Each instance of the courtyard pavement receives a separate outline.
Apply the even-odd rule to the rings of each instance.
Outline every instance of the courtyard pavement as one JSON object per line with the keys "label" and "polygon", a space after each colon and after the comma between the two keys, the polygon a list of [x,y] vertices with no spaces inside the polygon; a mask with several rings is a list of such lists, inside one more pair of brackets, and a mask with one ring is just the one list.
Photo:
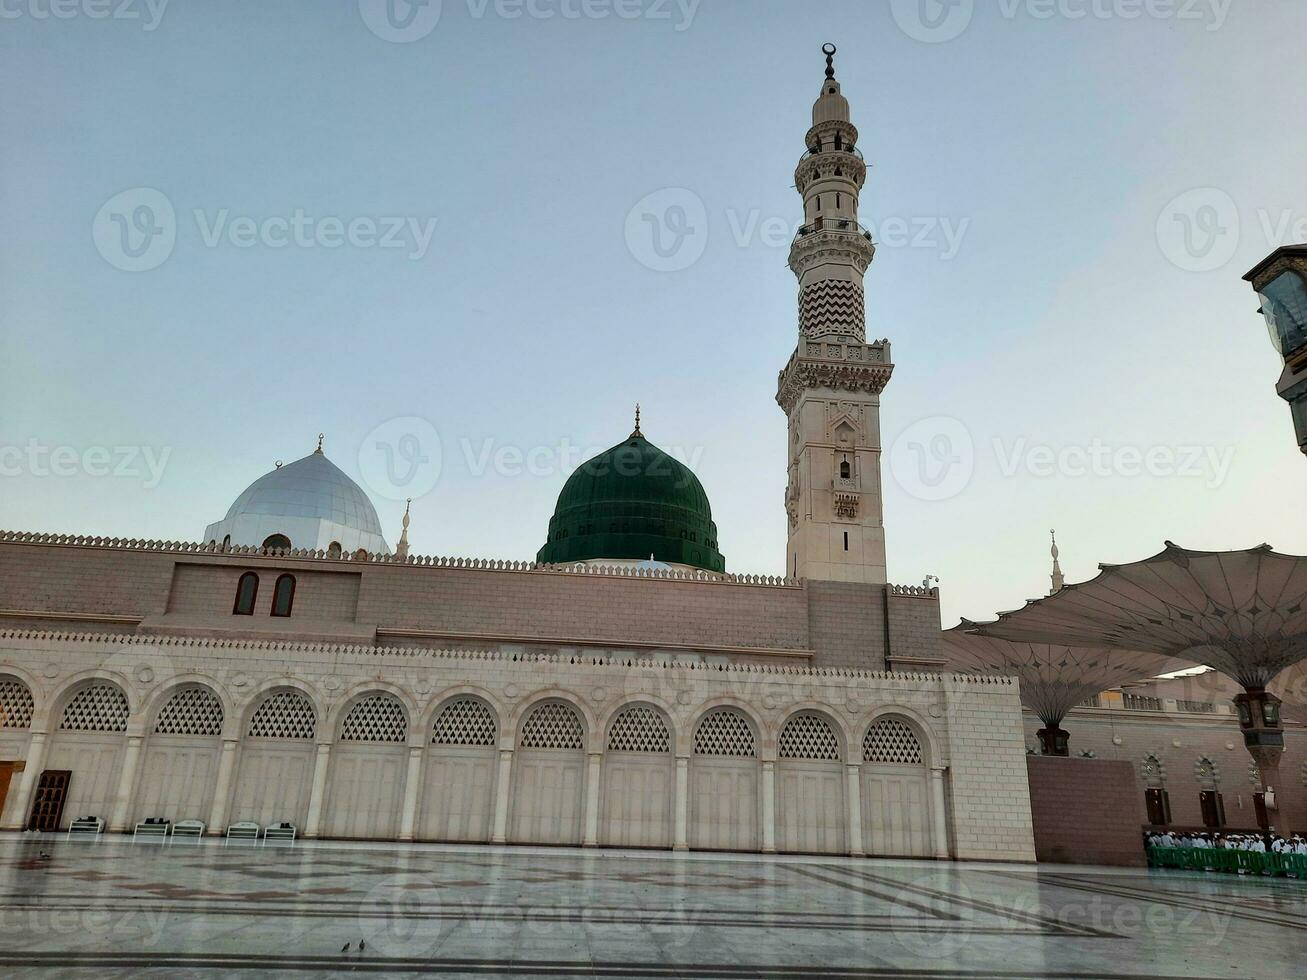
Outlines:
{"label": "courtyard pavement", "polygon": [[808,857],[313,842],[282,845],[67,840],[63,836],[2,834],[0,846],[0,977],[124,977],[195,978],[329,975],[721,978],[1008,977],[1091,978],[1302,977],[1307,956],[1307,882],[1207,874],[1061,866],[998,865]]}

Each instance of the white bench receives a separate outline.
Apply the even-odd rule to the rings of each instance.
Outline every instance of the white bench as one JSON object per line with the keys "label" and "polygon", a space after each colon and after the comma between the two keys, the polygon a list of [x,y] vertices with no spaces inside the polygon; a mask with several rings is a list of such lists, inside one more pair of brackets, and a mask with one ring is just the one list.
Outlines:
{"label": "white bench", "polygon": [[235,840],[250,840],[257,841],[260,834],[260,827],[256,822],[243,821],[229,825],[226,832],[226,841]]}
{"label": "white bench", "polygon": [[97,840],[104,830],[104,819],[97,817],[84,817],[73,820],[70,824],[67,837],[87,837]]}
{"label": "white bench", "polygon": [[264,829],[263,836],[265,844],[270,841],[284,841],[292,844],[296,836],[296,829],[294,825],[286,822],[278,824],[273,824],[269,825]]}
{"label": "white bench", "polygon": [[133,832],[133,841],[142,838],[156,838],[166,842],[172,827],[171,821],[163,818],[147,818],[146,820],[136,823]]}
{"label": "white bench", "polygon": [[205,830],[205,823],[198,820],[181,820],[172,826],[171,836],[174,841],[178,838],[198,840],[202,838]]}

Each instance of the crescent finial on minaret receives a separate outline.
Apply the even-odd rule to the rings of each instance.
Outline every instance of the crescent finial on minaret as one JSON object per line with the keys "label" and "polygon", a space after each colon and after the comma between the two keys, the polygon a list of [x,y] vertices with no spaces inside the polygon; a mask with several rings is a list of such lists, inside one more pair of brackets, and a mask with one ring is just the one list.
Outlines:
{"label": "crescent finial on minaret", "polygon": [[319,432],[318,437],[317,446],[315,450],[315,454],[323,454],[323,444],[325,436],[324,433]]}
{"label": "crescent finial on minaret", "polygon": [[636,402],[635,411],[635,420],[634,429],[631,437],[642,437],[641,426],[641,413],[640,404]]}
{"label": "crescent finial on minaret", "polygon": [[822,46],[822,51],[826,58],[826,67],[825,74],[826,78],[831,79],[835,78],[835,73],[833,65],[833,58],[837,51],[837,47],[832,43],[828,42]]}

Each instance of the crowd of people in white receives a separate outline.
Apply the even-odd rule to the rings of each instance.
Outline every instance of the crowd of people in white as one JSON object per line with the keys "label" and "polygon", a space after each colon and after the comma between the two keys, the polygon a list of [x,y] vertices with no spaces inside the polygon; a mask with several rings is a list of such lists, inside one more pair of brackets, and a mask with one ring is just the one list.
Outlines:
{"label": "crowd of people in white", "polygon": [[1145,835],[1146,847],[1213,849],[1230,849],[1307,856],[1307,841],[1300,833],[1287,838],[1272,834],[1228,833],[1153,832]]}

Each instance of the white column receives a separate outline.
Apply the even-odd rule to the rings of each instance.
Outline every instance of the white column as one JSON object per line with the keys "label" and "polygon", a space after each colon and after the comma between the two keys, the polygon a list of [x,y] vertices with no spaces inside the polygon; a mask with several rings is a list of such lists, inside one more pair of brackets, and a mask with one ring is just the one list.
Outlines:
{"label": "white column", "polygon": [[416,814],[422,777],[422,767],[424,756],[424,746],[410,746],[399,834],[399,841],[413,841],[415,834]]}
{"label": "white column", "polygon": [[507,841],[508,812],[513,754],[513,749],[501,749],[499,756],[498,776],[495,801],[494,829],[491,842],[501,844]]}
{"label": "white column", "polygon": [[863,840],[860,767],[856,765],[846,765],[847,782],[846,793],[847,797],[848,841],[850,857],[866,857]]}
{"label": "white column", "polygon": [[305,828],[302,836],[306,838],[316,838],[319,833],[326,789],[330,749],[331,745],[325,742],[317,745],[317,750],[314,767],[311,794]]}
{"label": "white column", "polygon": [[11,816],[2,829],[9,830],[20,830],[25,829],[33,793],[43,767],[47,745],[47,734],[43,732],[32,732],[29,740],[24,768],[16,797],[12,805]]}
{"label": "white column", "polygon": [[144,738],[139,735],[129,735],[126,739],[126,747],[118,786],[114,797],[113,809],[106,829],[110,832],[122,832],[127,830],[128,812],[134,789],[140,754]]}
{"label": "white column", "polygon": [[944,768],[931,768],[930,778],[932,802],[934,847],[936,859],[948,860],[950,856],[948,844],[946,810],[944,787]]}
{"label": "white column", "polygon": [[598,846],[598,836],[602,753],[594,752],[588,754],[588,767],[586,785],[583,846],[590,847]]}
{"label": "white column", "polygon": [[765,760],[762,764],[762,853],[774,853],[776,849],[775,840],[775,762]]}
{"label": "white column", "polygon": [[215,788],[206,833],[211,836],[223,836],[233,792],[233,779],[235,767],[237,740],[233,738],[224,738],[222,742]]}
{"label": "white column", "polygon": [[688,843],[689,757],[677,757],[675,761],[674,816],[674,833],[673,850],[684,851],[689,849]]}

